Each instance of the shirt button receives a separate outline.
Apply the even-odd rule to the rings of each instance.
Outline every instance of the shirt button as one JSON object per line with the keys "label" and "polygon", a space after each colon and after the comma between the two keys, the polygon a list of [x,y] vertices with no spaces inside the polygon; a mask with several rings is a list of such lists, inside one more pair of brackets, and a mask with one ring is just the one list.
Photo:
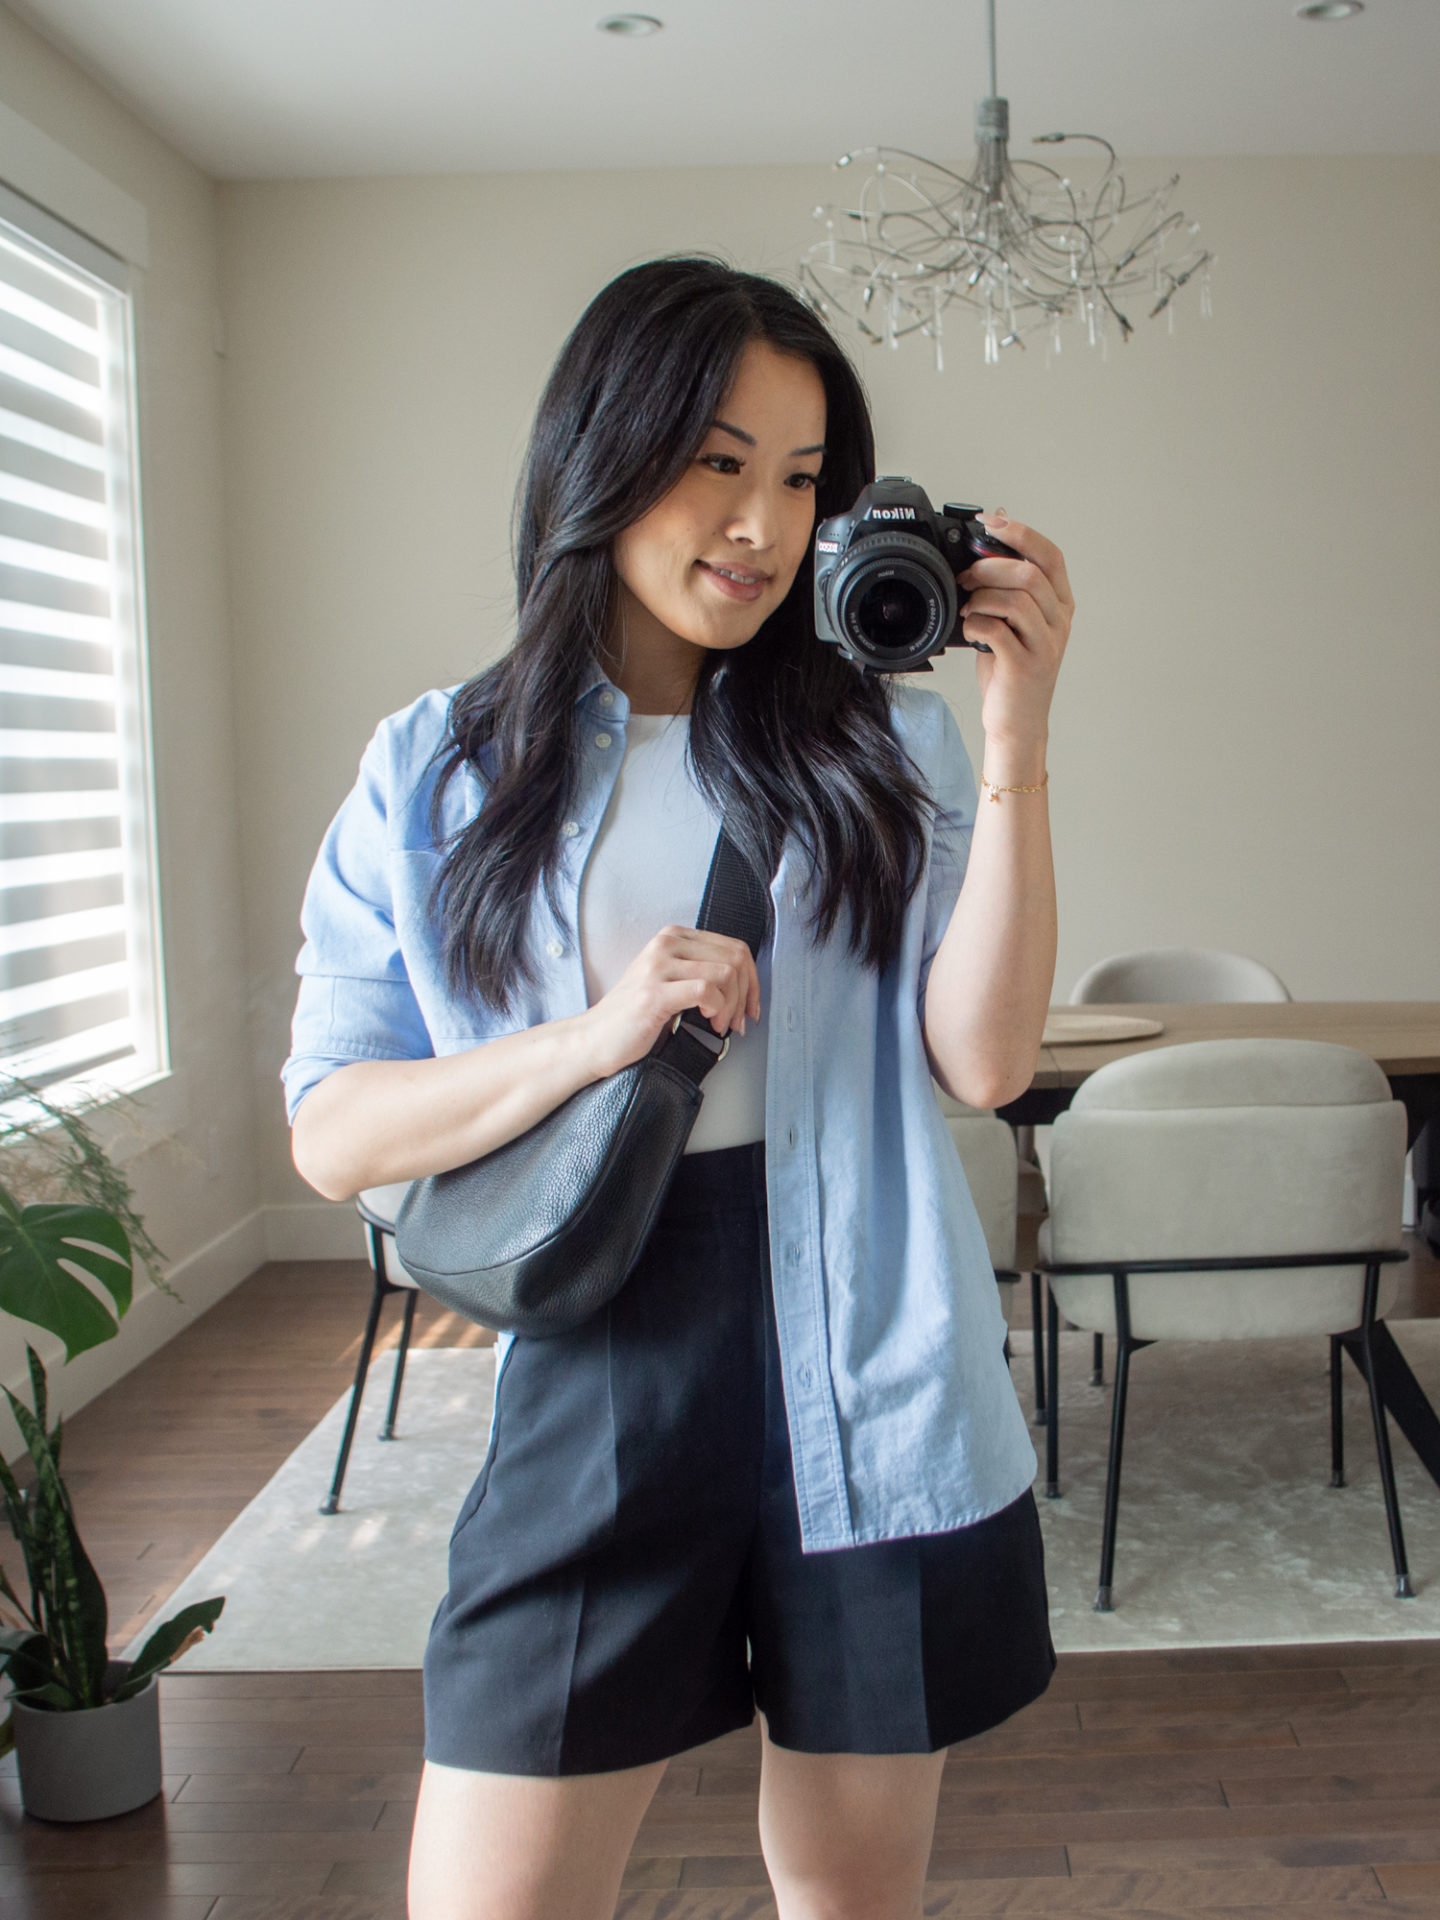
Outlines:
{"label": "shirt button", "polygon": [[799,1243],[791,1242],[786,1249],[786,1255],[788,1262],[792,1265],[798,1265],[801,1257],[801,1248]]}
{"label": "shirt button", "polygon": [[601,732],[596,734],[595,739],[596,746],[601,749],[605,749],[609,747],[611,743],[611,735],[606,732]]}
{"label": "shirt button", "polygon": [[615,698],[614,692],[607,688],[600,693],[600,704],[608,708],[613,706]]}
{"label": "shirt button", "polygon": [[789,1145],[792,1149],[796,1147],[798,1140],[798,1132],[796,1127],[792,1124],[788,1129],[787,1134],[787,1140]]}
{"label": "shirt button", "polygon": [[797,1380],[802,1387],[808,1388],[812,1385],[813,1375],[809,1365],[802,1363],[797,1370]]}
{"label": "shirt button", "polygon": [[558,959],[564,955],[565,949],[562,942],[558,940],[551,940],[547,946],[547,952],[550,957]]}
{"label": "shirt button", "polygon": [[570,838],[578,837],[580,830],[579,823],[573,820],[568,820],[563,823],[562,832],[565,837]]}
{"label": "shirt button", "polygon": [[792,1007],[786,1009],[786,1022],[787,1028],[792,1030],[796,1027],[797,1021],[797,1017],[796,1010]]}
{"label": "shirt button", "polygon": [[798,910],[800,906],[800,897],[798,893],[792,893],[791,900],[791,904],[792,908]]}

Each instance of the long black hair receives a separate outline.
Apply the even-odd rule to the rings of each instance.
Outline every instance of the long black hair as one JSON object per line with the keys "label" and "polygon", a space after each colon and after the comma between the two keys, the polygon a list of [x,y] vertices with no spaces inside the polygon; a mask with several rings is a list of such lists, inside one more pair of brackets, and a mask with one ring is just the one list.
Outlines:
{"label": "long black hair", "polygon": [[[560,353],[537,410],[516,508],[518,631],[511,650],[456,693],[434,793],[437,835],[445,786],[468,762],[481,775],[486,797],[478,815],[448,841],[434,900],[450,987],[509,1013],[518,985],[536,980],[526,937],[538,885],[560,919],[557,879],[569,843],[560,832],[577,790],[582,755],[574,703],[605,652],[616,597],[613,540],[668,494],[697,454],[752,340],[811,361],[825,386],[827,447],[816,493],[817,521],[847,508],[874,475],[874,442],[864,393],[849,361],[817,316],[782,285],[705,257],[657,259],[619,275],[590,304]],[[743,647],[704,652],[691,706],[689,752],[695,778],[758,873],[773,877],[787,830],[794,832],[815,868],[813,933],[827,939],[845,916],[850,950],[878,971],[898,954],[903,914],[923,872],[926,792],[891,732],[888,689],[813,636],[811,560],[808,553],[785,600]]]}

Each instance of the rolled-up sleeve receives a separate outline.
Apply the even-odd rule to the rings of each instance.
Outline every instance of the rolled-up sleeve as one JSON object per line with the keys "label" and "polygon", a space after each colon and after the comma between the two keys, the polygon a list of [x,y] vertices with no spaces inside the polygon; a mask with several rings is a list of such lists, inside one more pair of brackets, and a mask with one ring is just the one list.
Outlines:
{"label": "rolled-up sleeve", "polygon": [[938,710],[938,739],[928,780],[936,805],[926,896],[924,929],[918,993],[918,1012],[923,1027],[929,971],[949,923],[966,871],[976,815],[977,791],[972,766],[957,723],[947,703],[938,695],[931,695]]}
{"label": "rolled-up sleeve", "polygon": [[302,1099],[331,1071],[359,1060],[428,1058],[435,1051],[406,967],[396,928],[389,864],[390,783],[387,732],[383,726],[366,749],[355,787],[340,808],[323,841],[305,893],[301,921],[305,941],[296,964],[300,987],[293,1023],[291,1052],[282,1072],[288,1118],[292,1123]]}

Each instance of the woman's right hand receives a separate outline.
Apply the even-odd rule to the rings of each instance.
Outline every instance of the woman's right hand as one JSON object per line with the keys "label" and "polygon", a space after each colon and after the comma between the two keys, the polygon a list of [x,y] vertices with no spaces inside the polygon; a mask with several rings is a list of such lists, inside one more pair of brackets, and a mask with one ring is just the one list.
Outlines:
{"label": "woman's right hand", "polygon": [[760,1019],[759,980],[754,958],[746,941],[690,927],[668,926],[655,935],[632,961],[615,985],[580,1018],[579,1025],[587,1032],[596,1079],[615,1072],[646,1055],[662,1031],[679,1013],[697,1006],[718,1035],[746,1031],[747,1019]]}

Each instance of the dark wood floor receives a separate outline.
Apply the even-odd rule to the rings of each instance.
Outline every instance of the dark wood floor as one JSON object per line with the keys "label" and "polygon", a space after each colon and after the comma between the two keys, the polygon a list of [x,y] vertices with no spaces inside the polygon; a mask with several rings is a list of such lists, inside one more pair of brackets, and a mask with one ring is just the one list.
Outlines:
{"label": "dark wood floor", "polygon": [[[1047,1697],[1003,1727],[953,1753],[945,1775],[926,1915],[1084,1915],[1353,1918],[1358,1908],[1384,1905],[1391,1916],[1440,1915],[1440,1643],[1066,1656]],[[180,1670],[162,1682],[167,1778],[164,1798],[132,1815],[80,1829],[49,1827],[20,1815],[12,1760],[0,1774],[0,1920],[402,1920],[404,1869],[422,1745],[419,1676],[413,1673],[189,1675]],[[110,1589],[115,1644],[138,1628],[349,1382],[369,1280],[358,1264],[270,1265],[70,1423],[66,1450],[82,1528]],[[761,1920],[772,1913],[755,1827],[758,1744],[747,1732],[673,1762],[635,1848],[619,1912],[630,1920]],[[1440,1265],[1417,1249],[1401,1310],[1440,1312]],[[450,1345],[482,1336],[430,1305],[417,1322],[421,1342]]]}

